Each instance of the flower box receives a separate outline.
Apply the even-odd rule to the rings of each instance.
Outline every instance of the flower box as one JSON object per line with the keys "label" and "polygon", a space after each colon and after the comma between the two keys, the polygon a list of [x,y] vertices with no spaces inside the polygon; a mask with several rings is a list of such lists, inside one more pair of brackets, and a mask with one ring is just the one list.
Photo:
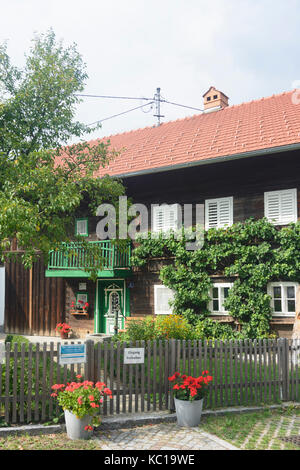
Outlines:
{"label": "flower box", "polygon": [[71,315],[75,315],[88,316],[88,312],[86,310],[80,309],[70,309],[70,313]]}

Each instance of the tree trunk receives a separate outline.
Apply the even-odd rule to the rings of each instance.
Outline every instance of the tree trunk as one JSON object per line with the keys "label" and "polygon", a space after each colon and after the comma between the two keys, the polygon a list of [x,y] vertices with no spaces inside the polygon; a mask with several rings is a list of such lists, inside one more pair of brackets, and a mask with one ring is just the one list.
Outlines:
{"label": "tree trunk", "polygon": [[300,339],[300,287],[299,285],[296,295],[296,314],[295,319],[293,332],[292,339]]}

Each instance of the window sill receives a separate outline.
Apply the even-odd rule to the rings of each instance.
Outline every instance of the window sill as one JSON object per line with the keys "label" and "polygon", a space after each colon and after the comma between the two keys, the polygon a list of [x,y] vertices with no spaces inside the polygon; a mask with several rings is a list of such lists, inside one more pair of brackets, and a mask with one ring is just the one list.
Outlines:
{"label": "window sill", "polygon": [[273,319],[274,318],[295,318],[296,313],[288,313],[280,312],[282,313],[272,314]]}

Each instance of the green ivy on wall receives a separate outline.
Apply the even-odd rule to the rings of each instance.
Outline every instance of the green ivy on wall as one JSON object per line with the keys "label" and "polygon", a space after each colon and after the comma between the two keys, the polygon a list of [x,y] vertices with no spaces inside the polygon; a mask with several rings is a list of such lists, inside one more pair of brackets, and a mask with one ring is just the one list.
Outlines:
{"label": "green ivy on wall", "polygon": [[[267,337],[270,333],[270,321],[272,317],[270,297],[267,293],[267,283],[273,281],[291,281],[298,282],[300,278],[300,223],[290,225],[280,228],[276,227],[265,219],[256,220],[250,219],[245,222],[235,224],[225,229],[211,229],[204,233],[204,243],[202,248],[196,251],[187,251],[185,246],[186,242],[184,235],[178,240],[174,232],[170,232],[167,237],[164,233],[153,239],[150,232],[147,239],[139,239],[139,244],[133,252],[133,265],[141,267],[154,258],[166,258],[172,259],[173,263],[163,266],[160,272],[160,278],[164,285],[172,289],[175,294],[173,309],[174,313],[185,315],[192,323],[202,320],[206,326],[215,324],[209,318],[208,303],[210,299],[209,291],[212,286],[211,276],[218,275],[235,280],[224,305],[232,317],[241,324],[241,337],[253,338],[260,338]],[[217,329],[223,328],[228,332],[228,325],[220,325]]]}

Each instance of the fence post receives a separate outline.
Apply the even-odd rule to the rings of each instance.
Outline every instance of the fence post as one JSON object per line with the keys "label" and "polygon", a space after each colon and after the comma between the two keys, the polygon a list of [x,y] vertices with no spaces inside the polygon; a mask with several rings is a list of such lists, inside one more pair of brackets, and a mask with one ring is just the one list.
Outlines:
{"label": "fence post", "polygon": [[85,374],[85,380],[94,381],[94,344],[93,340],[87,340],[86,343],[86,355]]}
{"label": "fence post", "polygon": [[[167,382],[169,387],[169,383],[168,378],[173,375],[176,371],[175,372],[176,362],[176,340],[172,338],[169,342],[169,360],[168,377],[164,377]],[[170,392],[170,396],[169,407],[170,412],[174,412],[175,410],[175,405],[174,400],[173,391],[171,388]],[[180,347],[180,342],[178,342],[178,347]]]}
{"label": "fence post", "polygon": [[279,359],[280,377],[281,381],[280,392],[280,397],[282,401],[289,401],[289,342],[287,338],[281,338],[278,340],[279,346]]}

